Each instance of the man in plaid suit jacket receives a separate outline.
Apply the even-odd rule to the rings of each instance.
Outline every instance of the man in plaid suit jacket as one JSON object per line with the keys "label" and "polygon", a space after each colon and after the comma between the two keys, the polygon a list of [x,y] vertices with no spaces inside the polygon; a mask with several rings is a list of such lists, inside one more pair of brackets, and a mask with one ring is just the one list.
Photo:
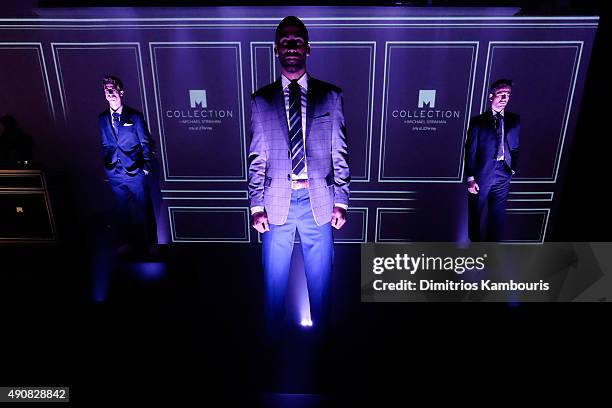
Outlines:
{"label": "man in plaid suit jacket", "polygon": [[348,152],[341,89],[312,77],[306,73],[306,59],[310,52],[307,29],[297,17],[290,16],[282,20],[276,31],[275,52],[280,62],[282,75],[277,81],[260,89],[252,95],[252,137],[249,154],[249,190],[253,227],[262,234],[267,316],[269,329],[273,336],[278,333],[284,314],[285,295],[288,279],[291,256],[296,230],[299,234],[304,257],[304,264],[309,295],[311,320],[300,322],[306,326],[312,325],[323,330],[328,323],[329,288],[333,259],[332,226],[338,229],[345,223],[349,196],[350,173],[348,163]]}

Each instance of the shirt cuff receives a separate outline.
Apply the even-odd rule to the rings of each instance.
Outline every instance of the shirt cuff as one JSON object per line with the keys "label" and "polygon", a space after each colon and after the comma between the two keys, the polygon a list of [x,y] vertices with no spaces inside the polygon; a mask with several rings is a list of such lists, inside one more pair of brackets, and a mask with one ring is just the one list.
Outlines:
{"label": "shirt cuff", "polygon": [[339,207],[344,209],[346,210],[348,209],[348,205],[341,203],[335,203],[334,205],[335,207]]}
{"label": "shirt cuff", "polygon": [[470,182],[475,180],[474,176],[471,176],[467,178],[467,182]]}
{"label": "shirt cuff", "polygon": [[258,212],[263,212],[264,210],[264,206],[253,206],[255,207],[251,207],[251,215],[252,215]]}

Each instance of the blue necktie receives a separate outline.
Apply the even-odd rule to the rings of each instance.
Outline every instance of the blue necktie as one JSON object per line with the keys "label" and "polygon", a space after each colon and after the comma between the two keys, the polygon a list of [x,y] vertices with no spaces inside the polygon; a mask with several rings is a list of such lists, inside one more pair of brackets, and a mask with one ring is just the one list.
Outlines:
{"label": "blue necktie", "polygon": [[120,120],[120,114],[116,112],[113,112],[112,115],[112,119],[113,127],[117,135],[118,131]]}
{"label": "blue necktie", "polygon": [[290,82],[289,89],[289,136],[291,152],[292,166],[292,173],[298,176],[303,170],[305,166],[305,159],[303,139],[301,100],[301,92],[300,87],[296,80]]}

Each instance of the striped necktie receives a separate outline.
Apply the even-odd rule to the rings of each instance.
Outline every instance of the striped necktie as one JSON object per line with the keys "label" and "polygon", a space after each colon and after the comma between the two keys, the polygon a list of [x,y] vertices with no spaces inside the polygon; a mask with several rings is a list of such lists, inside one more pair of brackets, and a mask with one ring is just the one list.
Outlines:
{"label": "striped necktie", "polygon": [[292,166],[292,173],[299,177],[305,166],[305,159],[303,138],[302,119],[301,94],[300,87],[296,80],[292,80],[289,86],[289,136],[291,152]]}

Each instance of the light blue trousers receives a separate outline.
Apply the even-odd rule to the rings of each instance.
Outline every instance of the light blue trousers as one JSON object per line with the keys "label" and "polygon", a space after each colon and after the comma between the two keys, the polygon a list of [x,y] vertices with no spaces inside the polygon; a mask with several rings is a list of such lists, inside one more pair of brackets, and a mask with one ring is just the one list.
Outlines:
{"label": "light blue trousers", "polygon": [[333,261],[333,240],[331,222],[318,226],[314,219],[309,198],[308,189],[292,190],[291,202],[287,221],[282,225],[270,225],[270,231],[262,234],[264,275],[265,285],[265,310],[269,333],[273,334],[278,332],[282,326],[285,315],[285,302],[290,268],[290,264],[296,230],[299,234],[303,253],[305,273],[307,284],[310,306],[311,319],[315,330],[324,330],[329,323],[330,283]]}

